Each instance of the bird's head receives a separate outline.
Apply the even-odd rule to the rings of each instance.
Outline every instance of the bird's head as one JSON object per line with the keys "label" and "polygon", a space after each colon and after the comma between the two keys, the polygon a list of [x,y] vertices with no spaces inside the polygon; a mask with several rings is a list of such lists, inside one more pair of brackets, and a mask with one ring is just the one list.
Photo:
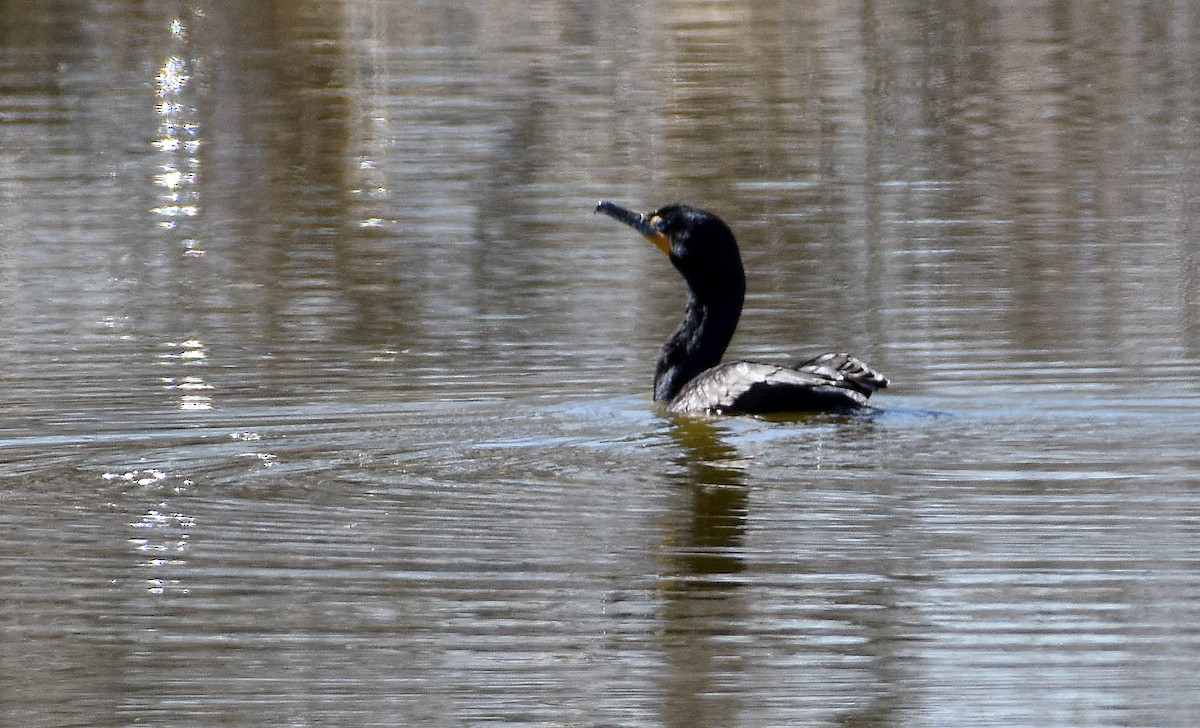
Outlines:
{"label": "bird's head", "polygon": [[629,225],[642,234],[666,254],[685,279],[693,293],[702,298],[737,295],[739,299],[744,292],[744,274],[736,239],[727,225],[715,215],[695,207],[678,203],[671,204],[647,213],[638,213],[610,202],[599,202],[596,210]]}

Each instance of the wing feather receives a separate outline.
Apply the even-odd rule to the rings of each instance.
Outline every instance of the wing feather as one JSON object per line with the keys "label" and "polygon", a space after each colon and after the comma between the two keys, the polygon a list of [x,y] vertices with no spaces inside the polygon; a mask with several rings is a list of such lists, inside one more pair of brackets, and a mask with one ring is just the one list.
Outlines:
{"label": "wing feather", "polygon": [[819,411],[847,411],[863,407],[871,393],[886,386],[889,380],[857,358],[843,353],[827,353],[794,367],[740,361],[720,365],[707,370],[688,382],[671,403],[669,409],[676,412],[751,413]]}

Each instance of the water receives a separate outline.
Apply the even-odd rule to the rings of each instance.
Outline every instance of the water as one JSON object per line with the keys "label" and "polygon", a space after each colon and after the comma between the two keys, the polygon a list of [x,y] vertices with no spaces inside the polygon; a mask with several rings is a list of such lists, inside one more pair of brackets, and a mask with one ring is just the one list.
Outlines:
{"label": "water", "polygon": [[[1197,215],[1200,21],[1188,4],[890,4],[702,3],[294,3],[226,9],[179,1],[140,8],[69,1],[0,10],[0,725],[219,725],[1193,725],[1200,710],[1200,415],[1200,265]],[[740,234],[751,294],[731,356],[787,361],[830,349],[855,351],[893,379],[871,416],[699,421],[667,417],[648,401],[654,356],[681,311],[682,286],[656,249],[591,209],[600,197],[643,208],[682,198],[715,210]]]}

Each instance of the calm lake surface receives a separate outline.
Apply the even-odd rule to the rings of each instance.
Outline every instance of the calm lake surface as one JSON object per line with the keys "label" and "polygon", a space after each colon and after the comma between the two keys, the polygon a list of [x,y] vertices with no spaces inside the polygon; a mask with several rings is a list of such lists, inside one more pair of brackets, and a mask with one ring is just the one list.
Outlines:
{"label": "calm lake surface", "polygon": [[[438,725],[787,726],[1196,726],[1200,709],[1200,15],[1189,2],[820,3],[672,1],[140,3],[0,1],[0,726]],[[893,380],[864,417],[686,419],[667,416],[649,400],[657,348],[682,312],[683,284],[653,245],[591,209],[601,197],[644,209],[683,199],[720,213],[739,235],[751,293],[729,356],[786,362],[833,349],[856,352]]]}

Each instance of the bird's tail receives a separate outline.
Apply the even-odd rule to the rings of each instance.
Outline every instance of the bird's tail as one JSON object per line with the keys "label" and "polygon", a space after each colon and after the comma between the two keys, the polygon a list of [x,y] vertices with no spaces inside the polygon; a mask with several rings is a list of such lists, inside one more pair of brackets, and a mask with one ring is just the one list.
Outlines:
{"label": "bird's tail", "polygon": [[836,386],[852,389],[868,396],[877,390],[887,387],[888,379],[859,359],[846,353],[826,353],[798,365],[796,369],[814,374],[827,379]]}

